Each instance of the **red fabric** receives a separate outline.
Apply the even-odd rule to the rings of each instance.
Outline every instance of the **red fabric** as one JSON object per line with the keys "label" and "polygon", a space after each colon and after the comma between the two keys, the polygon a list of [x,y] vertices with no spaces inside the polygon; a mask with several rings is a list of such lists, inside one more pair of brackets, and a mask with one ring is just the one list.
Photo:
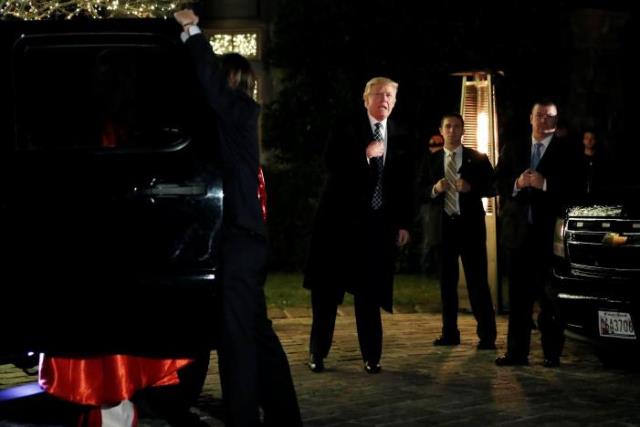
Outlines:
{"label": "red fabric", "polygon": [[120,126],[115,123],[111,120],[106,120],[104,124],[103,130],[100,143],[102,147],[109,148],[113,148],[120,145],[126,144],[127,140],[127,136],[125,130]]}
{"label": "red fabric", "polygon": [[263,218],[266,222],[267,218],[267,198],[266,185],[262,168],[259,166],[258,175],[258,193],[257,195],[260,202],[261,210]]}
{"label": "red fabric", "polygon": [[80,358],[56,357],[43,357],[40,368],[40,385],[47,392],[62,399],[81,404],[92,405],[115,404],[123,400],[129,399],[136,391],[147,387],[169,385],[178,383],[177,370],[191,362],[189,359],[160,359],[127,355],[106,355],[94,357]]}

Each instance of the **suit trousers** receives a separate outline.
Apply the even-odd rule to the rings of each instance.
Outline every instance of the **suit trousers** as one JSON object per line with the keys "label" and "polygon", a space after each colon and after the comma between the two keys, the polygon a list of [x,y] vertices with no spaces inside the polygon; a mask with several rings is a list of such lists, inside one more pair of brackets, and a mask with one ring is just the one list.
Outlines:
{"label": "suit trousers", "polygon": [[[260,236],[242,230],[230,229],[223,234],[222,273],[223,296],[222,303],[221,342],[218,350],[221,384],[227,418],[225,426],[252,427],[259,425],[278,426],[302,426],[301,417],[286,355],[268,317],[263,289],[266,275],[267,241]],[[259,407],[263,410],[264,424],[260,424]]]}
{"label": "suit trousers", "polygon": [[555,307],[546,290],[551,274],[551,253],[552,249],[550,240],[543,238],[548,230],[541,230],[530,223],[525,243],[517,248],[509,248],[507,256],[507,273],[509,281],[509,316],[507,342],[507,353],[517,358],[524,358],[529,356],[531,333],[531,324],[534,304],[537,300],[541,309],[538,315],[538,327],[540,331],[543,350],[545,358],[556,359],[560,357],[564,343],[564,327]]}
{"label": "suit trousers", "polygon": [[442,235],[442,243],[438,252],[438,259],[442,307],[442,336],[453,338],[459,337],[457,322],[459,304],[458,297],[459,266],[457,258],[461,258],[464,270],[470,304],[477,323],[476,332],[481,342],[494,343],[496,338],[496,328],[495,313],[491,297],[487,276],[487,263],[486,240],[483,223],[478,230],[478,221],[483,219],[473,218],[474,224],[468,223],[468,219],[463,216],[450,216],[443,212]]}
{"label": "suit trousers", "polygon": [[[359,344],[363,360],[374,364],[380,361],[382,350],[382,326],[380,309],[378,303],[370,295],[359,293],[354,296],[354,305]],[[310,353],[321,358],[326,358],[330,350],[333,338],[339,298],[333,294],[322,289],[313,289],[311,293],[313,318],[310,339]]]}

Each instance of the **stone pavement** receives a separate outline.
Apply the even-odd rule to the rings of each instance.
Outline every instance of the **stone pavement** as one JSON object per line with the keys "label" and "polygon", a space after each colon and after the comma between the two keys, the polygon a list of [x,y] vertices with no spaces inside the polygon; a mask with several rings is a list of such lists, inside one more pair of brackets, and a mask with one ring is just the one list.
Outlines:
{"label": "stone pavement", "polygon": [[[274,319],[274,325],[288,354],[305,425],[309,427],[332,426],[356,427],[471,426],[640,426],[640,371],[603,369],[589,345],[571,339],[567,341],[561,368],[549,369],[541,366],[542,358],[538,332],[534,330],[532,340],[531,367],[496,367],[492,361],[505,348],[506,316],[498,317],[498,351],[476,351],[475,322],[472,316],[464,313],[459,316],[463,344],[452,348],[434,347],[430,344],[439,334],[440,314],[424,313],[383,315],[384,335],[383,372],[378,375],[368,375],[362,370],[354,319],[349,313],[338,317],[333,349],[326,361],[327,370],[320,374],[311,373],[306,367],[308,336],[311,319],[302,312],[295,317]],[[218,417],[220,411],[220,389],[217,378],[217,364],[214,353],[204,392],[193,410],[209,426],[223,426]],[[32,379],[7,366],[0,366],[0,389]],[[167,427],[164,420],[143,417],[139,425],[147,427]],[[32,425],[9,420],[0,413],[0,426],[19,426]]]}

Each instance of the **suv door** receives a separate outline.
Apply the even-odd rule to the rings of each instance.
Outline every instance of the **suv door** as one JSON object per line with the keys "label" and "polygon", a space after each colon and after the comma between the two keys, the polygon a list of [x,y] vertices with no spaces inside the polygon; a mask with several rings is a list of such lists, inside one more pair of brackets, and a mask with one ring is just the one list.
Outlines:
{"label": "suv door", "polygon": [[[0,289],[6,319],[13,319],[4,347],[53,352],[109,352],[180,353],[212,337],[217,258],[217,243],[222,217],[222,188],[207,133],[197,126],[206,110],[200,102],[178,40],[157,34],[117,31],[50,32],[24,35],[13,45],[11,63],[13,90],[13,130],[2,142],[2,203],[0,213],[0,269],[5,275]],[[40,326],[35,329],[16,319],[27,317]]]}

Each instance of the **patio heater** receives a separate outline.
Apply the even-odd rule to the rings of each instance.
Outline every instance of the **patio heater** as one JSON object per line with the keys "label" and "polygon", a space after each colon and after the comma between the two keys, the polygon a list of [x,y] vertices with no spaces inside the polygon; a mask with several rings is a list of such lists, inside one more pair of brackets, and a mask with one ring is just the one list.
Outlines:
{"label": "patio heater", "polygon": [[[491,163],[495,167],[499,155],[498,146],[498,130],[495,95],[495,89],[492,79],[492,73],[487,71],[466,71],[452,74],[462,78],[460,113],[465,120],[463,142],[465,146],[475,149],[487,155]],[[487,234],[488,279],[494,303],[499,309],[502,305],[499,290],[496,219],[497,213],[497,197],[483,199],[486,215],[485,219]],[[461,297],[467,295],[466,286],[462,273],[459,285],[459,293]],[[460,308],[471,310],[467,298],[460,298]]]}

